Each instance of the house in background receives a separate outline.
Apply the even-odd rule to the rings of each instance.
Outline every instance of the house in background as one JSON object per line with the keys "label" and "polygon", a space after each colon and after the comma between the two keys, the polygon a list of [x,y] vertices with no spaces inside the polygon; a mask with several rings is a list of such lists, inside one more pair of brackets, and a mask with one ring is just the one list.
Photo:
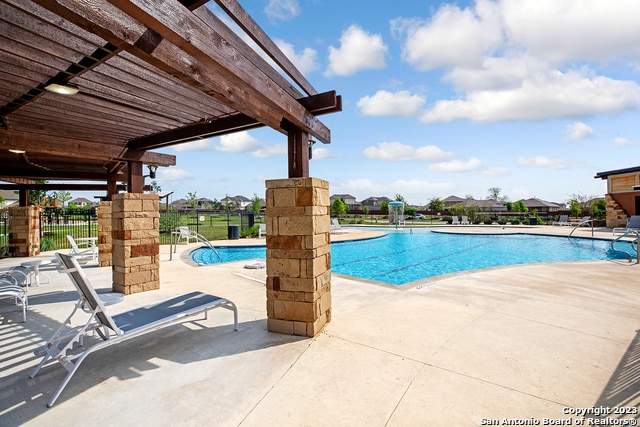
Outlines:
{"label": "house in background", "polygon": [[634,215],[640,215],[640,166],[602,172],[597,173],[594,178],[599,178],[607,181],[607,187],[605,196],[606,202],[606,226],[610,228],[620,227],[624,227],[628,218]]}
{"label": "house in background", "polygon": [[363,205],[359,202],[357,202],[355,197],[349,194],[337,194],[330,196],[330,204],[333,204],[336,199],[340,199],[348,206],[349,210],[361,210]]}
{"label": "house in background", "polygon": [[565,206],[557,203],[551,202],[536,198],[529,198],[531,199],[521,200],[528,209],[529,213],[530,212],[538,211],[538,214],[548,215],[552,215],[560,211],[565,209]]}
{"label": "house in background", "polygon": [[80,208],[88,206],[94,206],[97,204],[88,199],[84,198],[80,197],[82,198],[76,198],[72,200],[69,201],[67,205],[68,206],[74,205]]}
{"label": "house in background", "polygon": [[0,195],[4,201],[0,203],[0,208],[4,208],[18,202],[19,198],[18,194],[11,190],[0,190]]}
{"label": "house in background", "polygon": [[362,201],[361,204],[362,207],[366,207],[370,210],[380,210],[382,205],[383,200],[384,201],[390,201],[392,200],[387,197],[383,196],[379,197],[372,196]]}
{"label": "house in background", "polygon": [[507,211],[506,204],[492,199],[479,200],[463,198],[453,195],[443,200],[445,210],[448,210],[455,206],[463,206],[466,208],[474,208],[481,212],[485,212],[498,213]]}

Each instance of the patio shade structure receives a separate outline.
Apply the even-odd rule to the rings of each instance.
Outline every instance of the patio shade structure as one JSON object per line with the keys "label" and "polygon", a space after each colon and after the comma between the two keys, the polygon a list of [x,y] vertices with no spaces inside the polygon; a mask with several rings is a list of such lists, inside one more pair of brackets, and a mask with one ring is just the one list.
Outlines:
{"label": "patio shade structure", "polygon": [[[12,184],[0,184],[0,189],[44,189],[107,190],[109,195],[115,193],[119,183],[125,183],[129,192],[142,193],[144,165],[164,167],[176,165],[176,157],[151,150],[199,139],[267,126],[287,135],[289,150],[287,170],[289,177],[308,177],[308,143],[312,138],[324,143],[331,142],[330,131],[316,116],[341,110],[341,98],[333,91],[318,93],[235,0],[216,0],[215,4],[231,18],[280,69],[276,69],[236,34],[200,0],[120,0],[79,2],[74,0],[2,0],[0,7],[0,180]],[[52,84],[70,90],[71,94],[52,93]],[[64,181],[65,184],[36,185],[36,180]],[[72,185],[69,181],[96,182]]]}

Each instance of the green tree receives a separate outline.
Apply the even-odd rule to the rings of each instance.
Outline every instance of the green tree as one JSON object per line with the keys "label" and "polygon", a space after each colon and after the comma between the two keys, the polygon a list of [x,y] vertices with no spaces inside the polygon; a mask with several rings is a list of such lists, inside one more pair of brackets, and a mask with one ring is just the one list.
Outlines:
{"label": "green tree", "polygon": [[444,203],[440,198],[436,197],[434,197],[429,201],[428,205],[428,209],[431,211],[440,212],[444,211]]}
{"label": "green tree", "polygon": [[384,214],[388,214],[389,210],[389,200],[383,200],[381,203],[381,208],[380,208],[383,213]]}
{"label": "green tree", "polygon": [[[46,190],[30,190],[29,195],[29,204],[32,205],[44,205],[44,204],[46,197]],[[46,184],[47,182],[48,181],[42,180],[36,180],[35,184]]]}
{"label": "green tree", "polygon": [[605,219],[606,217],[606,200],[604,199],[599,199],[594,203],[592,204],[591,209],[592,216],[596,219]]}
{"label": "green tree", "polygon": [[369,214],[369,208],[368,206],[364,206],[363,209],[363,213],[365,216]]}
{"label": "green tree", "polygon": [[528,212],[528,208],[524,203],[522,200],[521,200],[514,202],[512,205],[512,210],[516,212]]}
{"label": "green tree", "polygon": [[60,202],[62,203],[62,207],[65,207],[65,204],[72,199],[71,193],[68,191],[62,190],[57,193],[57,197]]}
{"label": "green tree", "polygon": [[415,216],[417,213],[417,209],[413,207],[406,207],[405,212],[406,215],[411,216]]}
{"label": "green tree", "polygon": [[158,194],[162,191],[161,187],[156,180],[152,180],[150,183],[151,189],[152,187],[151,192],[153,194]]}
{"label": "green tree", "polygon": [[405,205],[407,204],[405,198],[400,194],[396,194],[395,197],[395,201],[400,201],[404,203],[405,203]]}
{"label": "green tree", "polygon": [[196,192],[188,192],[187,195],[186,202],[188,206],[192,209],[196,209],[198,205],[198,200]]}
{"label": "green tree", "polygon": [[262,204],[260,199],[256,193],[255,192],[251,202],[250,212],[258,213],[262,207]]}
{"label": "green tree", "polygon": [[349,209],[346,203],[343,202],[340,198],[336,198],[332,204],[331,207],[331,212],[335,214],[339,217],[341,215],[345,215],[348,210]]}
{"label": "green tree", "polygon": [[578,200],[574,199],[569,201],[569,209],[571,216],[577,217],[581,215],[581,204]]}
{"label": "green tree", "polygon": [[497,187],[493,187],[488,189],[488,194],[487,199],[506,203],[509,202],[509,198],[506,196],[502,196],[500,195],[501,191],[501,188]]}

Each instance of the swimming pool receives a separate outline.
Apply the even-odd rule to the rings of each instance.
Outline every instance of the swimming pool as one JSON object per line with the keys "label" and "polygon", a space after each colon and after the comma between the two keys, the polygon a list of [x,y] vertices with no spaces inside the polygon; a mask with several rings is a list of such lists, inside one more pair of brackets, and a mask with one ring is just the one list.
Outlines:
{"label": "swimming pool", "polygon": [[[519,234],[507,235],[470,235],[437,233],[427,230],[410,232],[403,230],[399,232],[390,231],[387,236],[366,240],[331,243],[332,272],[370,280],[399,285],[434,276],[468,270],[525,263],[620,259],[620,253],[611,253],[608,241],[588,239]],[[266,247],[219,247],[218,251],[224,262],[266,257]],[[191,252],[191,259],[198,264],[210,264],[220,262],[215,254],[208,248],[201,248]]]}

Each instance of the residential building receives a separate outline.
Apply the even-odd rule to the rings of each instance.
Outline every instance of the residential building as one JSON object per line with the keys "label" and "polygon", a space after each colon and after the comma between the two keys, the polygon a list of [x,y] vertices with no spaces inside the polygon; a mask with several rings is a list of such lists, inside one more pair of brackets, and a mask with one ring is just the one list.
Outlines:
{"label": "residential building", "polygon": [[594,178],[599,178],[607,181],[607,185],[605,197],[607,203],[606,208],[606,226],[611,228],[620,227],[624,227],[628,218],[634,215],[640,215],[640,166],[602,172],[598,172]]}
{"label": "residential building", "polygon": [[19,198],[18,194],[11,190],[0,190],[0,195],[4,201],[5,202],[0,202],[0,208],[6,207],[13,204],[18,202]]}
{"label": "residential building", "polygon": [[382,205],[383,200],[384,201],[390,201],[392,200],[387,197],[381,196],[379,197],[375,197],[373,196],[363,200],[361,203],[362,207],[368,207],[368,209],[373,210],[380,210]]}
{"label": "residential building", "polygon": [[474,208],[481,212],[485,212],[498,213],[507,211],[506,205],[505,203],[490,199],[483,200],[479,200],[463,198],[453,195],[443,200],[445,210],[448,210],[455,206],[463,206],[466,208]]}
{"label": "residential building", "polygon": [[529,198],[531,199],[521,200],[528,209],[529,212],[537,211],[539,215],[540,214],[553,214],[565,209],[564,205],[553,202],[551,202],[536,198]]}
{"label": "residential building", "polygon": [[336,194],[329,197],[331,205],[336,199],[340,199],[348,206],[349,210],[361,210],[363,205],[359,202],[357,202],[355,197],[349,194]]}

